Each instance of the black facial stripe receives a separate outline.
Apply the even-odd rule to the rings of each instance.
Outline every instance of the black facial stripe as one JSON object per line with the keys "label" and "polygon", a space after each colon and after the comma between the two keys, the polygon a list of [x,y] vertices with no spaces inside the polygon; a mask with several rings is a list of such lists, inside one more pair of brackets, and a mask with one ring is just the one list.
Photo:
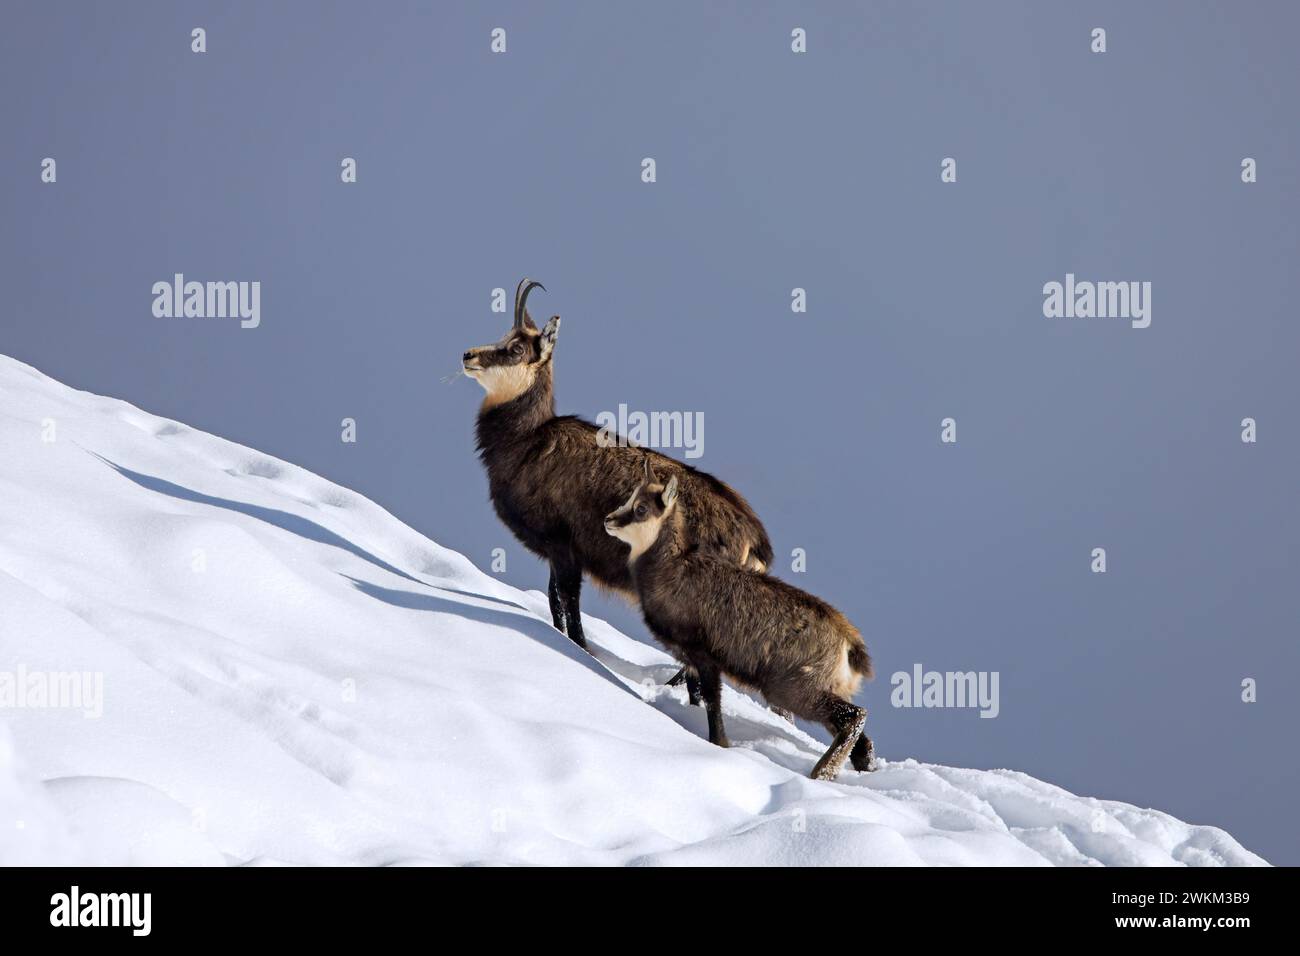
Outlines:
{"label": "black facial stripe", "polygon": [[[495,348],[494,351],[499,358],[496,364],[509,365],[534,362],[540,357],[540,350],[536,337],[516,335],[509,338]],[[512,350],[516,344],[523,346],[517,356]]]}

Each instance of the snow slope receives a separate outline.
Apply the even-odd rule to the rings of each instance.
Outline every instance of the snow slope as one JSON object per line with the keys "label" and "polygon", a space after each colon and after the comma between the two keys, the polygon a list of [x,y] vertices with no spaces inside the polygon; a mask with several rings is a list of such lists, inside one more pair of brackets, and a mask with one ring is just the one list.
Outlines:
{"label": "snow slope", "polygon": [[586,625],[595,660],[550,627],[544,594],[518,591],[408,528],[374,503],[299,468],[116,401],[72,390],[11,359],[0,357],[0,675],[102,674],[102,708],[0,704],[0,863],[357,864],[1263,864],[1224,832],[1124,804],[1078,797],[1018,772],[968,770],[886,759],[874,775],[845,771],[835,784],[804,777],[824,748],[747,696],[726,691],[731,751],[706,743],[704,714],[662,683],[676,670],[668,656],[591,618]]}

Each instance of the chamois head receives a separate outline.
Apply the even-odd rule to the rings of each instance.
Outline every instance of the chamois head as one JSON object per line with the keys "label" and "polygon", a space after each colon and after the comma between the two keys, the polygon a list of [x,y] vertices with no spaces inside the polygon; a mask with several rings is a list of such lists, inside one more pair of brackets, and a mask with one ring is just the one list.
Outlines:
{"label": "chamois head", "polygon": [[653,470],[650,457],[645,455],[643,479],[632,492],[628,500],[605,518],[604,526],[607,533],[629,544],[631,548],[629,560],[634,561],[654,543],[666,518],[671,514],[677,501],[678,487],[676,476],[670,477],[666,485],[660,483]]}
{"label": "chamois head", "polygon": [[541,283],[525,278],[517,286],[512,328],[496,343],[468,349],[463,356],[463,368],[466,374],[480,384],[487,393],[487,404],[492,405],[510,401],[529,389],[542,369],[550,361],[560,325],[560,316],[553,316],[542,330],[538,330],[526,308],[527,297],[533,288],[544,288]]}

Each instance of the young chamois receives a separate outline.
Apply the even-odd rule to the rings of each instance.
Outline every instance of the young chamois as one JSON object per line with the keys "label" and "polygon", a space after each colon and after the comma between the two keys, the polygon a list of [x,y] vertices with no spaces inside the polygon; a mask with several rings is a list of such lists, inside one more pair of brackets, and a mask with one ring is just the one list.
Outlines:
{"label": "young chamois", "polygon": [[834,779],[847,757],[857,771],[873,770],[873,745],[863,732],[867,711],[851,702],[862,680],[872,676],[872,664],[861,635],[839,611],[814,596],[777,579],[701,554],[690,542],[695,515],[675,475],[662,484],[649,457],[645,460],[643,474],[627,500],[605,518],[606,533],[631,547],[623,554],[630,566],[646,623],[659,640],[697,669],[707,712],[711,743],[729,747],[720,709],[721,678],[724,674],[760,691],[770,704],[827,727],[835,739],[811,772],[813,779]]}
{"label": "young chamois", "polygon": [[[649,455],[658,470],[677,479],[680,494],[694,517],[689,537],[692,545],[734,565],[764,570],[772,560],[772,548],[765,529],[745,500],[722,481],[663,455],[599,440],[597,426],[573,416],[556,416],[554,407],[552,357],[561,319],[554,315],[539,332],[526,309],[527,296],[542,284],[524,278],[516,290],[513,326],[499,342],[471,349],[463,354],[463,370],[487,391],[477,419],[477,445],[489,479],[490,496],[497,514],[524,546],[550,563],[548,597],[555,627],[586,648],[578,605],[583,571],[600,585],[636,598],[624,547],[603,532],[603,518],[625,498],[627,489],[641,475],[643,455]],[[698,683],[688,668],[685,675],[693,702],[698,701]]]}

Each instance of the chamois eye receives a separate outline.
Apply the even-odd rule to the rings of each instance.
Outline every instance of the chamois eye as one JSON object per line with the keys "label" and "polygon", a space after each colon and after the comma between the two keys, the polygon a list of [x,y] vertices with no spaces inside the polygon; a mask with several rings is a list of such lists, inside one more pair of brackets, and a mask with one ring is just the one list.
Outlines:
{"label": "chamois eye", "polygon": [[522,355],[524,350],[523,345],[517,341],[510,346],[509,350],[512,355],[517,356]]}
{"label": "chamois eye", "polygon": [[646,516],[647,510],[646,506],[643,504],[638,504],[635,509],[635,514],[638,519],[642,519]]}

